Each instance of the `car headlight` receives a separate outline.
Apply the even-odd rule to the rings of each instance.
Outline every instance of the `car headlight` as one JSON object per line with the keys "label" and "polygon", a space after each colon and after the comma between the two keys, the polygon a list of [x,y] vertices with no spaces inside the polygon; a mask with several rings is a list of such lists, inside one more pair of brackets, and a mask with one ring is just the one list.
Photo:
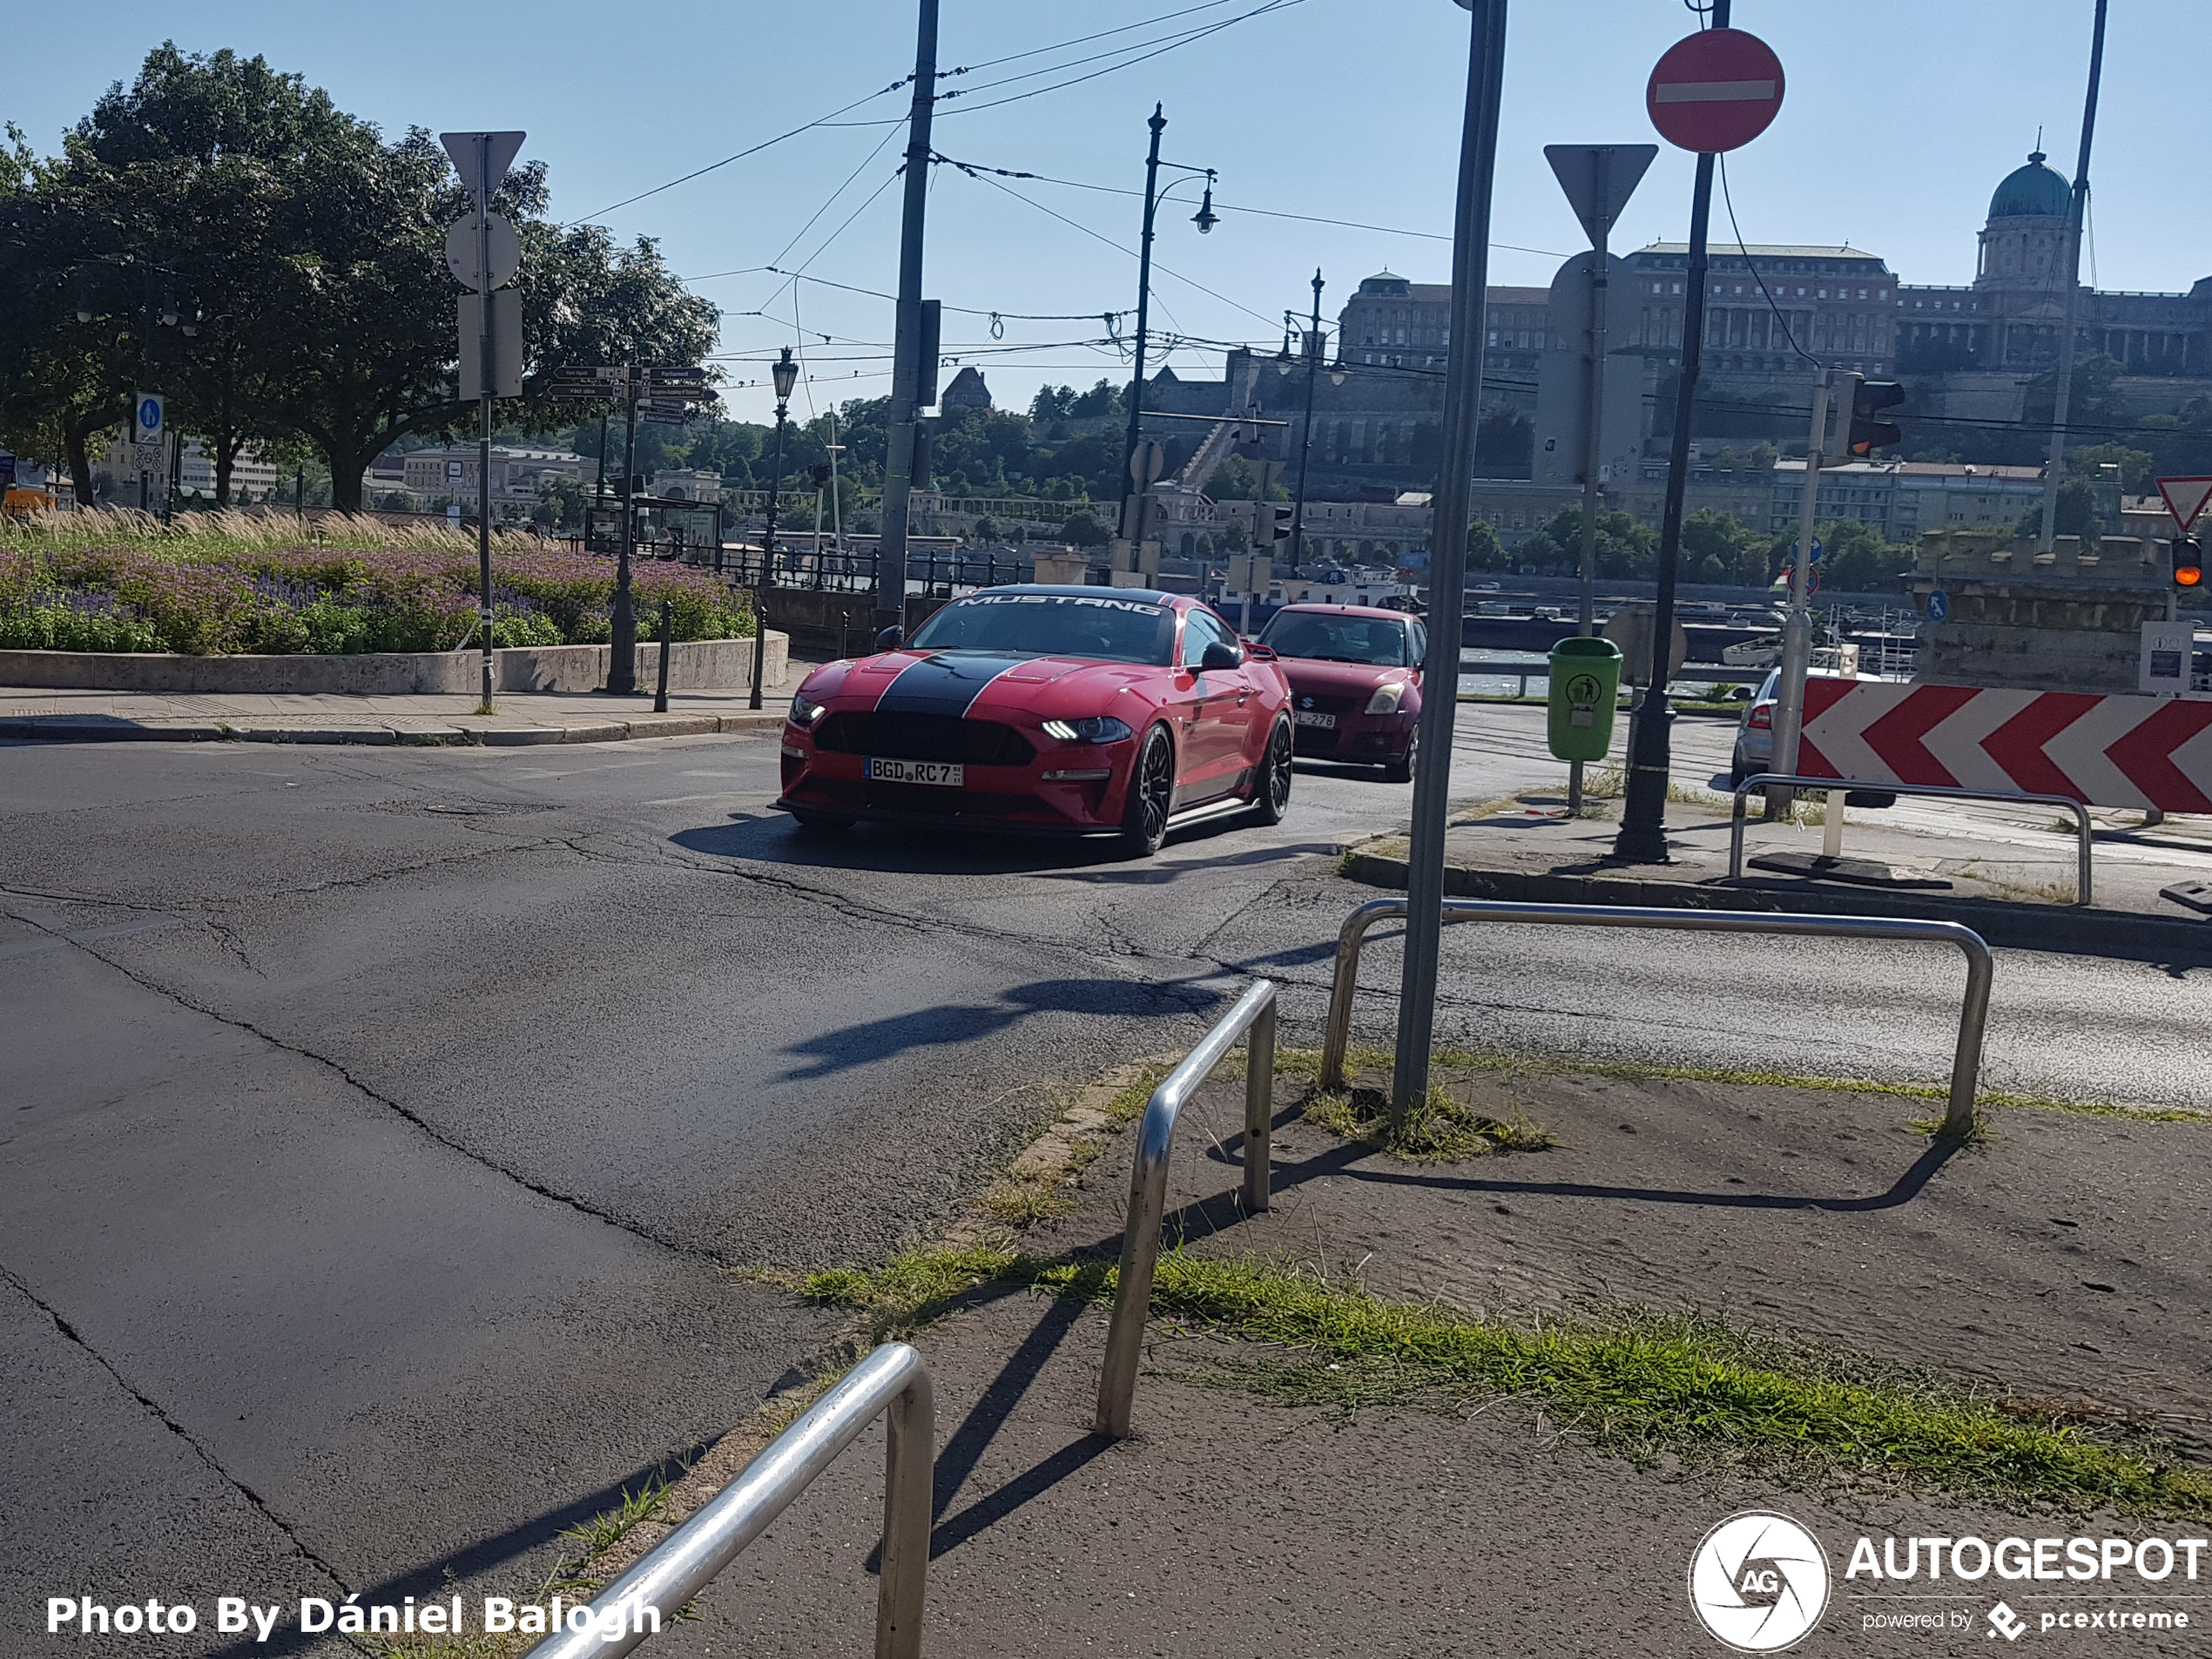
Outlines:
{"label": "car headlight", "polygon": [[803,727],[810,727],[824,711],[824,704],[809,698],[802,690],[793,695],[788,718],[792,724]]}
{"label": "car headlight", "polygon": [[1056,719],[1042,722],[1041,729],[1048,735],[1063,741],[1078,741],[1094,744],[1103,744],[1123,740],[1133,735],[1132,728],[1118,718],[1109,716],[1092,716],[1070,721]]}
{"label": "car headlight", "polygon": [[1398,711],[1406,689],[1403,681],[1379,686],[1371,697],[1364,712],[1372,715],[1393,713]]}

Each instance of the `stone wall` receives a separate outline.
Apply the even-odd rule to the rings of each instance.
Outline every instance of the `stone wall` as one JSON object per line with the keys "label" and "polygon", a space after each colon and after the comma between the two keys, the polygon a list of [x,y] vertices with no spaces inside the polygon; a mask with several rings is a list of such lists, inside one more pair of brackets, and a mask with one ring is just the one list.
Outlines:
{"label": "stone wall", "polygon": [[1993,530],[1932,530],[1924,534],[1908,584],[1925,619],[1930,593],[1940,589],[1949,605],[1946,621],[1922,623],[1915,681],[1981,687],[2099,693],[2133,693],[2137,690],[2141,624],[2167,617],[2172,600],[2170,541],[2149,536],[2055,537],[2051,553],[2038,554],[2034,539]]}
{"label": "stone wall", "polygon": [[[341,655],[227,656],[0,651],[0,685],[20,688],[105,690],[190,693],[390,695],[477,692],[481,684],[481,652],[467,651]],[[589,691],[604,685],[610,648],[604,644],[500,649],[494,653],[496,689],[505,691]],[[752,640],[678,642],[671,647],[670,688],[678,691],[734,690],[751,685]],[[771,629],[766,637],[765,682],[779,685],[786,676],[789,637]],[[652,686],[658,671],[658,645],[639,641],[635,673],[641,686]]]}

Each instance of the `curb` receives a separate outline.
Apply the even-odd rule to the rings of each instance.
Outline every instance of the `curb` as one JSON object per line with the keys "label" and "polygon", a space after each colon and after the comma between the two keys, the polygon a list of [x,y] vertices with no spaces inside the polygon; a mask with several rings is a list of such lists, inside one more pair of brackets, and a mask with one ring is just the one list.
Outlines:
{"label": "curb", "polygon": [[[1442,885],[1446,895],[1535,902],[1676,908],[1719,909],[1952,921],[1968,926],[1990,943],[2041,949],[2122,948],[2212,950],[2212,927],[2203,921],[2085,907],[1824,889],[1760,880],[1700,882],[1521,871],[1447,864]],[[1354,849],[1346,855],[1341,873],[1348,880],[1402,892],[1408,886],[1406,860]]]}
{"label": "curb", "polygon": [[195,742],[224,741],[289,744],[443,746],[503,746],[593,743],[762,731],[780,725],[785,717],[779,709],[729,714],[650,716],[630,721],[604,721],[569,725],[495,725],[465,722],[449,725],[379,725],[364,724],[334,726],[251,725],[200,721],[143,722],[120,718],[91,719],[70,716],[0,719],[0,739],[73,743],[126,741]]}

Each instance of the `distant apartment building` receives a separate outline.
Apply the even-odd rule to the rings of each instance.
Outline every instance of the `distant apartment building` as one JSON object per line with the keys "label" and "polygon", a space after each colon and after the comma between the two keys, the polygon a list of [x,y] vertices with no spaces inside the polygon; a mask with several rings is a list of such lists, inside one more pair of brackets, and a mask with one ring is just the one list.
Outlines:
{"label": "distant apartment building", "polygon": [[[563,478],[586,484],[597,476],[597,462],[568,451],[497,445],[491,448],[491,501],[494,505],[535,506],[547,482]],[[456,445],[406,452],[401,458],[402,486],[425,506],[448,500],[472,510],[480,500],[479,472],[480,451],[476,445]]]}

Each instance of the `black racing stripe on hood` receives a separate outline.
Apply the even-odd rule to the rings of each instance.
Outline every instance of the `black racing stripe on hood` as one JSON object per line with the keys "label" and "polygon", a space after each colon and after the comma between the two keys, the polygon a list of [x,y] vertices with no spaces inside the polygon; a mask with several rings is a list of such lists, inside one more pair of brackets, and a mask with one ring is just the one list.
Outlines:
{"label": "black racing stripe on hood", "polygon": [[1000,652],[948,651],[921,659],[902,671],[887,686],[875,705],[877,711],[963,716],[990,682],[1013,669],[1039,659],[1039,654],[1010,655]]}

